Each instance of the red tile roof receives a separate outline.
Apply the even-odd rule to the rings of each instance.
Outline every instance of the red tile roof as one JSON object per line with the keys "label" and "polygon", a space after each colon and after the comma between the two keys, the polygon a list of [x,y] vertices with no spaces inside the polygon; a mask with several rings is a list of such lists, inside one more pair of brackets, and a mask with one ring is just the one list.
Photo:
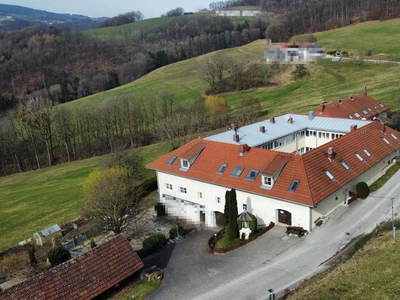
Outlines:
{"label": "red tile roof", "polygon": [[[353,100],[350,100],[350,98],[338,100],[338,101],[330,103],[321,104],[319,108],[314,111],[314,115],[318,116],[339,118],[350,118],[349,115],[353,119],[371,119],[376,116],[383,112],[387,111],[391,108],[388,106],[383,104],[369,96],[364,94],[353,96]],[[354,114],[356,113],[360,116],[358,117]]]}
{"label": "red tile roof", "polygon": [[195,155],[202,151],[206,145],[205,143],[200,143],[200,142],[196,144],[191,148],[189,149],[184,153],[180,156],[180,158],[185,159],[190,159]]}
{"label": "red tile roof", "polygon": [[290,160],[290,155],[288,155],[285,153],[279,153],[274,159],[274,160],[269,163],[261,172],[264,175],[275,176],[278,171],[284,167],[286,163]]}
{"label": "red tile roof", "polygon": [[89,299],[99,295],[121,281],[139,270],[143,267],[143,263],[124,236],[120,235],[95,248],[91,251],[75,259],[69,261],[53,268],[43,273],[37,275],[0,293],[0,300],[29,300],[33,299],[38,300],[66,299],[70,300]]}
{"label": "red tile roof", "polygon": [[[400,147],[400,133],[388,127],[382,132],[383,125],[376,121],[302,155],[292,154],[252,147],[240,157],[240,145],[231,144],[213,141],[198,139],[192,141],[178,149],[150,163],[147,167],[154,170],[226,187],[275,198],[310,206],[314,206],[344,185],[354,179],[367,170],[373,165]],[[254,180],[245,179],[247,174],[252,168],[260,171],[267,169],[275,170],[284,164],[284,157],[289,160],[275,181],[274,186],[270,190],[261,188],[261,174]],[[172,156],[179,157],[198,143],[207,145],[188,170],[184,171],[179,170],[180,163],[177,159],[172,165],[166,165]],[[232,172],[237,165],[245,168],[239,177],[231,176]],[[297,179],[300,183],[294,192],[288,191],[292,181]],[[334,161],[328,160],[328,147],[333,147],[335,154]],[[223,174],[217,173],[222,164],[228,164]],[[324,174],[327,169],[335,178],[334,181]],[[341,164],[342,159],[352,170],[348,171]],[[364,158],[363,162],[359,161],[355,153]],[[367,150],[372,156],[367,157],[363,150]],[[392,144],[388,145],[384,140],[383,136]],[[396,141],[391,134],[397,137]]]}

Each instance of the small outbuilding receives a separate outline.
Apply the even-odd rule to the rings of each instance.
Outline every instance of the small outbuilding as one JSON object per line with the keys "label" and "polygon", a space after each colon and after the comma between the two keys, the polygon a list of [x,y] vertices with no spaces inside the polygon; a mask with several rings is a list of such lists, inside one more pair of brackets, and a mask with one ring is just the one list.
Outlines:
{"label": "small outbuilding", "polygon": [[38,245],[42,246],[47,243],[51,243],[52,239],[54,238],[61,237],[62,235],[62,231],[59,225],[55,224],[51,226],[35,233],[33,237],[34,237],[34,241],[36,245]]}

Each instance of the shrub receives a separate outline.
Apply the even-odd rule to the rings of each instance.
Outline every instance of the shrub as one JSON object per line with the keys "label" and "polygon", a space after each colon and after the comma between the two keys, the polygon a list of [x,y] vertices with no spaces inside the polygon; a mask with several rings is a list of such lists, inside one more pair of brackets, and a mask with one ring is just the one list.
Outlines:
{"label": "shrub", "polygon": [[229,239],[229,237],[225,235],[216,243],[215,248],[220,249],[224,249],[233,247],[237,245],[238,244],[240,244],[241,240],[239,239]]}
{"label": "shrub", "polygon": [[48,258],[51,265],[54,266],[58,265],[70,259],[71,257],[70,252],[62,247],[63,246],[56,245],[49,251],[48,256]]}
{"label": "shrub", "polygon": [[166,238],[165,238],[164,234],[159,233],[157,234],[152,235],[144,240],[142,244],[143,248],[143,249],[147,250],[148,249],[156,250],[162,248],[166,243]]}
{"label": "shrub", "polygon": [[[177,226],[173,226],[169,231],[169,238],[172,239],[176,238],[177,236]],[[179,227],[178,231],[180,236],[183,236],[184,234],[184,227],[180,226]]]}
{"label": "shrub", "polygon": [[97,246],[94,240],[95,239],[91,239],[90,241],[90,245],[91,249],[95,248]]}
{"label": "shrub", "polygon": [[309,71],[307,67],[301,64],[302,65],[296,65],[296,69],[291,72],[292,78],[294,80],[296,80],[310,75]]}
{"label": "shrub", "polygon": [[364,199],[367,197],[368,197],[370,191],[368,185],[364,182],[358,182],[356,186],[356,191],[358,195],[359,198]]}

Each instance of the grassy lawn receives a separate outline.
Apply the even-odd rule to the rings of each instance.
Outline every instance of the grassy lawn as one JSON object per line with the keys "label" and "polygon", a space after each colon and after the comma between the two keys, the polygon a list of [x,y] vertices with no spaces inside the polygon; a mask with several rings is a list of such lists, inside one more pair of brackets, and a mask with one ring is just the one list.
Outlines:
{"label": "grassy lawn", "polygon": [[115,300],[132,300],[134,295],[134,300],[143,300],[158,288],[161,283],[162,282],[149,282],[143,281],[139,283],[137,283],[131,287],[128,288],[115,297],[112,298]]}
{"label": "grassy lawn", "polygon": [[400,245],[398,241],[393,240],[391,230],[386,230],[379,233],[364,244],[362,248],[355,253],[352,258],[339,264],[325,272],[317,275],[306,281],[294,292],[290,296],[284,299],[306,299],[310,300],[341,299],[378,299],[382,300],[399,299],[400,289],[400,268],[396,265],[400,258]]}
{"label": "grassy lawn", "polygon": [[[349,51],[357,50],[360,46],[364,45],[366,50],[372,50],[373,54],[392,54],[396,60],[400,62],[399,39],[394,38],[400,35],[400,19],[391,19],[393,20],[381,21],[373,21],[361,23],[355,25],[351,25],[346,27],[318,33],[314,34],[317,38],[319,44],[323,45],[327,51],[339,49]],[[296,41],[296,37],[292,40]]]}
{"label": "grassy lawn", "polygon": [[[79,216],[81,211],[81,207],[82,185],[91,171],[99,166],[101,158],[97,157],[88,159],[77,161],[39,170],[22,173],[0,178],[0,205],[2,208],[0,211],[0,249],[9,247],[16,244],[20,241],[32,237],[33,233],[55,223],[62,224],[70,221]],[[142,148],[140,150],[146,164],[168,152],[168,144],[159,144]],[[154,176],[154,172],[148,170],[146,174],[146,180]]]}
{"label": "grassy lawn", "polygon": [[105,27],[101,28],[97,28],[84,31],[83,33],[91,36],[95,36],[104,39],[124,39],[127,33],[131,33],[142,28],[150,28],[167,23],[171,19],[167,17],[161,17],[155,18],[147,19],[140,21],[119,26]]}

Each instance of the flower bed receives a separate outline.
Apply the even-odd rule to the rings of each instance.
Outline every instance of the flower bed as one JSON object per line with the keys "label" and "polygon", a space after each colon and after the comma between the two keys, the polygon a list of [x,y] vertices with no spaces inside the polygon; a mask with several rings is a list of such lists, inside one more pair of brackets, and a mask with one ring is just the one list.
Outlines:
{"label": "flower bed", "polygon": [[251,235],[248,240],[241,240],[237,244],[230,247],[222,248],[215,248],[215,246],[219,240],[223,238],[225,228],[221,229],[220,231],[216,233],[212,236],[210,238],[208,241],[207,246],[208,252],[211,254],[217,253],[218,254],[224,254],[243,246],[249,243],[257,238],[274,227],[275,223],[271,222],[268,226],[260,228],[256,233]]}

